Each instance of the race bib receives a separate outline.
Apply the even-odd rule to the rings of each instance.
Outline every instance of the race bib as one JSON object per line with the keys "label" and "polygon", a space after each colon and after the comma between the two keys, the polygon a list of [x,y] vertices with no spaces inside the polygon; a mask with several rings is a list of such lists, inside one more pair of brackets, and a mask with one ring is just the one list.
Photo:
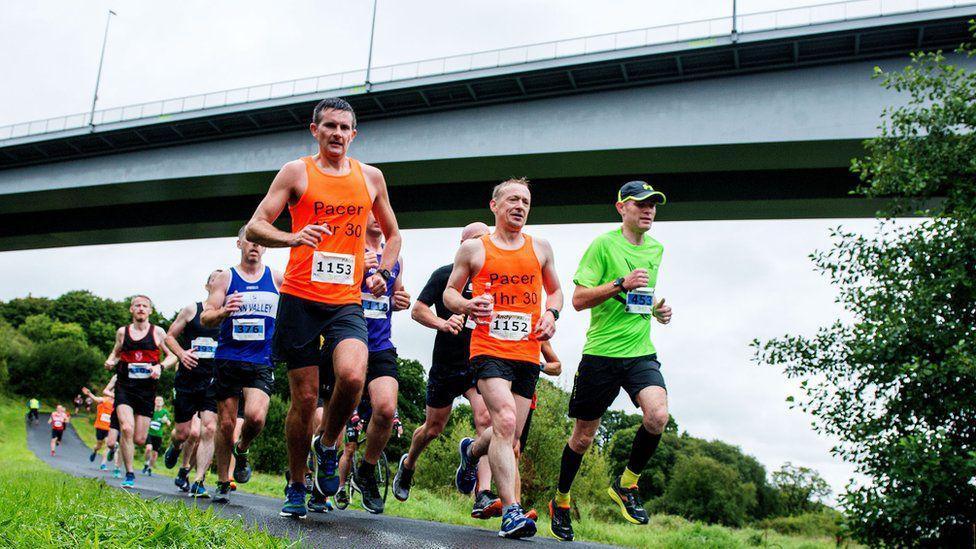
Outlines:
{"label": "race bib", "polygon": [[102,413],[100,416],[100,421],[104,423],[110,423],[111,419],[111,415],[106,413]]}
{"label": "race bib", "polygon": [[197,358],[204,359],[210,359],[214,358],[216,349],[218,344],[214,339],[207,337],[198,337],[191,341],[191,348],[195,351]]}
{"label": "race bib", "polygon": [[628,292],[626,298],[625,312],[632,314],[648,315],[653,313],[654,303],[654,288],[635,288]]}
{"label": "race bib", "polygon": [[56,429],[63,429],[64,425],[62,421],[58,420],[57,420],[53,422],[53,427]]}
{"label": "race bib", "polygon": [[390,300],[387,295],[376,297],[369,293],[362,293],[362,304],[365,317],[371,319],[385,319],[390,309]]}
{"label": "race bib", "polygon": [[150,423],[150,430],[155,431],[157,431],[161,429],[162,425],[160,421],[152,420]]}
{"label": "race bib", "polygon": [[234,340],[241,341],[264,341],[265,337],[265,323],[263,318],[233,318],[232,335]]}
{"label": "race bib", "polygon": [[509,341],[517,341],[525,339],[529,336],[531,325],[531,314],[525,313],[497,311],[489,326],[489,334],[493,337],[497,339]]}
{"label": "race bib", "polygon": [[315,282],[337,284],[350,285],[354,284],[355,256],[350,254],[340,254],[328,252],[314,251],[313,256],[311,275],[311,281]]}
{"label": "race bib", "polygon": [[128,363],[128,379],[149,379],[151,376],[151,363]]}

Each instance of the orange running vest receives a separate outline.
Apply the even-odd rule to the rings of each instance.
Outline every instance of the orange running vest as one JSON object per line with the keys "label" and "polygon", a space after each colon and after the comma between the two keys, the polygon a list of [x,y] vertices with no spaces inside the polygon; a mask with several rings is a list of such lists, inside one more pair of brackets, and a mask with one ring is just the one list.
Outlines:
{"label": "orange running vest", "polygon": [[485,250],[485,261],[481,269],[472,279],[472,289],[474,297],[485,293],[487,285],[491,284],[488,290],[495,300],[492,318],[490,324],[478,324],[472,333],[470,345],[470,357],[485,356],[538,364],[542,344],[532,336],[544,303],[541,264],[534,251],[531,237],[522,233],[525,241],[522,247],[516,250],[504,250],[493,244],[489,234],[481,237]]}
{"label": "orange running vest", "polygon": [[331,175],[323,172],[312,157],[304,157],[308,184],[305,192],[289,210],[292,221],[292,232],[298,232],[309,224],[326,225],[333,234],[324,236],[316,249],[304,245],[291,248],[289,260],[280,291],[304,299],[332,305],[361,304],[361,287],[364,271],[365,229],[372,202],[359,162],[349,157],[350,172],[345,175]]}
{"label": "orange running vest", "polygon": [[97,405],[94,427],[101,430],[109,430],[110,426],[111,416],[114,409],[114,402],[110,400],[106,399]]}

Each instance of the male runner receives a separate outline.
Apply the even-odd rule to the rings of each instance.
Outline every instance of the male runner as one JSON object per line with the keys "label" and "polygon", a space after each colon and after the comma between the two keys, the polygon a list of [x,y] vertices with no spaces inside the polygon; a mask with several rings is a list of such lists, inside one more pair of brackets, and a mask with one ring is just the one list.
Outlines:
{"label": "male runner", "polygon": [[60,445],[66,425],[70,422],[70,417],[65,408],[59,404],[49,418],[48,422],[51,426],[50,456],[55,456],[56,445]]}
{"label": "male runner", "polygon": [[[249,445],[263,429],[274,382],[274,370],[271,360],[271,342],[276,328],[275,319],[279,304],[279,290],[282,280],[281,273],[263,264],[266,247],[248,240],[243,226],[239,231],[237,245],[241,252],[240,264],[216,274],[209,290],[209,296],[201,316],[201,323],[206,327],[219,326],[220,331],[214,358],[215,376],[207,397],[216,401],[220,435],[215,444],[218,478],[215,502],[227,502],[230,494],[231,454],[235,459],[232,476],[237,483],[247,483],[252,471],[247,458]],[[241,397],[244,401],[244,424],[239,438],[235,441],[234,434]],[[198,477],[206,471],[197,470]]]}
{"label": "male runner", "polygon": [[164,401],[162,396],[155,396],[153,416],[150,421],[145,451],[145,461],[142,473],[148,476],[152,476],[152,470],[155,466],[159,450],[162,446],[163,425],[171,425],[171,423],[169,411],[164,408]]}
{"label": "male runner", "polygon": [[[318,154],[287,163],[279,172],[248,225],[247,238],[268,247],[292,247],[282,290],[274,348],[274,359],[287,362],[291,396],[286,425],[290,478],[282,516],[301,517],[306,516],[304,475],[311,434],[311,424],[319,393],[320,336],[324,336],[326,351],[332,353],[336,382],[324,419],[313,442],[314,489],[329,497],[338,491],[336,443],[363,390],[368,355],[367,334],[361,300],[364,272],[365,230],[369,212],[374,214],[386,239],[385,252],[376,273],[366,278],[366,287],[373,296],[383,296],[402,243],[381,170],[345,156],[356,134],[356,120],[352,107],[342,99],[325,99],[315,106],[310,131],[318,146]],[[288,205],[293,232],[279,231],[273,224]]]}
{"label": "male runner", "polygon": [[575,419],[574,430],[563,452],[556,496],[549,502],[551,534],[562,540],[572,540],[574,536],[570,515],[570,489],[586,451],[592,443],[603,415],[623,387],[643,415],[643,422],[634,439],[628,464],[620,478],[613,481],[607,492],[626,520],[635,524],[645,524],[649,521],[638,492],[637,483],[641,472],[655,451],[668,420],[667,395],[655,349],[650,338],[651,316],[664,325],[671,321],[672,312],[662,299],[655,304],[654,290],[664,246],[646,234],[654,221],[657,205],[665,203],[666,197],[644,181],[631,181],[621,187],[617,196],[616,208],[622,219],[622,226],[597,237],[584,254],[574,278],[573,306],[576,310],[591,309],[591,321],[569,405],[569,416]]}
{"label": "male runner", "polygon": [[[184,444],[189,447],[174,482],[181,490],[188,491],[192,497],[210,497],[204,485],[205,476],[212,462],[217,421],[216,402],[206,394],[214,376],[214,356],[220,331],[219,327],[207,328],[201,322],[204,304],[199,301],[182,309],[168,330],[166,342],[170,350],[181,359],[174,382],[174,410],[176,426],[171,435],[171,442],[164,455],[164,463],[168,469],[175,466]],[[197,471],[192,488],[188,479],[191,466],[190,455],[194,448]],[[218,269],[210,274],[204,287],[210,293],[215,277],[223,271]]]}
{"label": "male runner", "polygon": [[[437,330],[432,355],[432,364],[428,377],[426,399],[426,415],[424,423],[414,431],[409,451],[401,457],[393,482],[393,494],[400,501],[406,501],[420,455],[433,440],[442,433],[450,417],[453,401],[460,396],[467,398],[471,406],[476,431],[479,435],[489,426],[491,421],[483,399],[476,389],[472,370],[469,364],[469,343],[474,322],[447,309],[442,297],[454,264],[449,264],[434,270],[414,305],[411,315],[414,320],[427,327]],[[502,510],[501,500],[490,491],[491,473],[487,458],[479,460],[472,517],[485,519],[500,515]],[[488,225],[476,221],[464,227],[461,234],[461,243],[489,234]],[[462,293],[466,299],[472,298],[469,280]]]}
{"label": "male runner", "polygon": [[[145,443],[150,420],[153,412],[156,389],[162,369],[173,365],[177,359],[164,345],[165,333],[162,328],[151,324],[148,319],[153,307],[150,299],[143,295],[137,295],[130,300],[131,324],[121,327],[117,330],[115,344],[105,363],[106,369],[115,369],[117,378],[115,393],[115,410],[121,435],[121,456],[126,473],[121,485],[124,489],[134,487],[135,474],[133,469],[134,445]],[[165,355],[165,359],[160,361],[161,354]]]}
{"label": "male runner", "polygon": [[[514,450],[518,442],[518,427],[527,415],[538,378],[541,342],[552,337],[562,303],[562,294],[554,264],[552,248],[547,241],[530,237],[522,232],[530,210],[531,196],[526,179],[509,179],[494,187],[490,207],[496,220],[494,233],[463,243],[458,251],[443,299],[448,309],[474,317],[477,325],[471,335],[470,360],[478,386],[491,416],[491,426],[475,439],[465,438],[459,447],[460,461],[455,482],[461,492],[469,492],[474,488],[478,458],[487,455],[503,507],[503,516],[499,536],[514,538],[530,537],[536,533],[535,521],[526,517],[516,497],[516,463]],[[469,278],[472,283],[473,299],[464,298],[461,293]]]}
{"label": "male runner", "polygon": [[37,422],[39,418],[39,412],[40,404],[39,400],[35,398],[31,398],[28,402],[28,412],[27,417],[30,422]]}
{"label": "male runner", "polygon": [[[540,363],[540,373],[553,377],[558,377],[562,370],[561,363],[549,340],[542,342],[541,349],[543,359]],[[528,413],[524,421],[519,427],[518,444],[516,451],[516,460],[519,464],[528,440],[532,418],[537,407],[537,393],[534,392]],[[520,469],[516,468],[516,500],[521,500],[521,480]],[[538,515],[535,509],[530,509],[525,515],[535,521]]]}
{"label": "male runner", "polygon": [[[111,417],[114,410],[114,401],[113,394],[107,385],[101,397],[94,395],[87,387],[83,387],[82,391],[86,396],[97,404],[94,424],[96,436],[96,443],[89,457],[89,462],[94,462],[99,451],[104,446],[111,431]],[[104,460],[102,463],[102,470],[106,469]]]}

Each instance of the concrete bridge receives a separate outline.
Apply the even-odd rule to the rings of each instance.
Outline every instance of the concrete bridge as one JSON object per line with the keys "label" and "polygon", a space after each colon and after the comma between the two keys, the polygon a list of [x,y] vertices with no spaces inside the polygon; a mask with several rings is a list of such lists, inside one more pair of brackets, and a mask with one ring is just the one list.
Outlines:
{"label": "concrete bridge", "polygon": [[[534,181],[533,223],[595,222],[613,220],[612,197],[619,183],[633,177],[649,178],[672,202],[658,216],[663,220],[871,216],[877,205],[846,196],[857,180],[846,169],[865,139],[876,134],[882,108],[902,101],[870,78],[875,66],[894,70],[906,65],[908,51],[953,48],[968,37],[967,21],[976,15],[976,6],[952,1],[943,9],[884,13],[884,1],[871,0],[880,10],[859,14],[866,2],[842,2],[788,11],[711,20],[371,69],[371,74],[346,73],[107,110],[22,124],[0,128],[0,250],[232,235],[248,217],[282,163],[315,150],[307,129],[313,104],[322,97],[341,94],[356,107],[361,125],[351,154],[385,170],[400,223],[406,228],[452,226],[487,217],[488,189],[501,178],[523,174]],[[972,59],[955,61],[976,68]]]}

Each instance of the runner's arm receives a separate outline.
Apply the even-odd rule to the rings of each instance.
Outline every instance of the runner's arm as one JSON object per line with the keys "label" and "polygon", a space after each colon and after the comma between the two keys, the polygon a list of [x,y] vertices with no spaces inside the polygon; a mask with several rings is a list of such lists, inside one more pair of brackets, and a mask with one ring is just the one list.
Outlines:
{"label": "runner's arm", "polygon": [[160,363],[162,370],[176,365],[178,361],[178,357],[174,352],[170,351],[165,342],[166,337],[166,333],[162,328],[157,326],[155,336],[159,342],[158,347],[160,351],[164,356],[164,358]]}
{"label": "runner's arm", "polygon": [[394,300],[393,309],[395,311],[402,311],[410,308],[410,302],[411,296],[405,289],[403,284],[404,268],[404,262],[402,256],[399,260],[400,267],[400,271],[394,282],[394,291],[393,296]]}
{"label": "runner's arm", "polygon": [[385,241],[382,257],[378,270],[386,269],[391,271],[400,255],[402,240],[397,221],[390,202],[386,182],[381,170],[370,165],[362,164],[363,173],[376,191],[371,210],[383,233]]}
{"label": "runner's arm", "polygon": [[194,305],[188,305],[182,309],[167,331],[165,339],[165,343],[171,352],[178,356],[181,362],[186,362],[185,358],[187,351],[182,348],[176,339],[181,335],[187,324],[193,318],[196,309]]}
{"label": "runner's arm", "polygon": [[117,331],[114,346],[107,358],[104,365],[106,369],[111,369],[115,367],[119,360],[118,355],[124,339],[125,327],[120,327]]}
{"label": "runner's arm", "polygon": [[542,264],[542,280],[546,295],[545,310],[540,317],[535,329],[536,338],[543,341],[550,339],[555,331],[555,315],[552,310],[561,311],[563,304],[563,295],[554,263],[554,255],[551,245],[545,239],[535,239],[536,248],[543,259]]}
{"label": "runner's arm", "polygon": [[[472,265],[476,252],[482,245],[476,238],[462,243],[457,252],[452,271],[443,294],[443,300],[446,307],[453,312],[460,314],[472,314],[476,306],[480,315],[486,315],[490,310],[491,305],[488,301],[480,296],[472,300],[465,299],[461,293],[473,270]],[[478,305],[473,305],[477,299]]]}
{"label": "runner's arm", "polygon": [[109,382],[103,390],[103,392],[107,391],[111,391],[114,395],[114,388],[116,384],[117,380],[117,375],[115,374],[114,373]]}
{"label": "runner's arm", "polygon": [[86,387],[82,387],[82,392],[87,396],[92,399],[94,403],[101,404],[105,398],[99,397],[95,395]]}
{"label": "runner's arm", "polygon": [[225,301],[227,297],[226,290],[229,285],[231,275],[230,271],[223,271],[215,276],[207,299],[204,304],[200,319],[201,324],[208,327],[217,327],[232,312],[226,308]]}
{"label": "runner's arm", "polygon": [[550,341],[543,341],[541,349],[543,357],[543,364],[542,373],[555,377],[560,375],[562,370],[561,363],[552,346]]}
{"label": "runner's arm", "polygon": [[296,185],[302,176],[305,164],[300,161],[293,161],[284,165],[274,179],[266,195],[257,208],[247,225],[245,235],[249,241],[269,247],[292,247],[303,245],[316,246],[324,234],[329,234],[327,228],[317,225],[308,225],[298,233],[291,233],[277,229],[273,224],[290,201],[300,197],[296,190]]}

